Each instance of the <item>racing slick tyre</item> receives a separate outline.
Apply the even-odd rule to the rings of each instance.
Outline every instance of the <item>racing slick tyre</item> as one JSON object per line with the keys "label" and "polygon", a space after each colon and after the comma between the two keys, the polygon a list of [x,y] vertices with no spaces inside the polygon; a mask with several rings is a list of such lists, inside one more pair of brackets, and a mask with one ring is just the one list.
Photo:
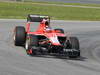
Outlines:
{"label": "racing slick tyre", "polygon": [[64,33],[64,31],[65,30],[61,29],[57,28],[59,29],[53,29],[56,31],[62,33]]}
{"label": "racing slick tyre", "polygon": [[26,40],[25,47],[27,54],[33,56],[31,55],[36,55],[36,52],[38,48],[37,49],[38,44],[38,40],[37,36],[33,35],[30,35],[28,39]]}
{"label": "racing slick tyre", "polygon": [[80,57],[80,50],[79,41],[77,37],[70,37],[70,46],[71,44],[70,49],[71,47],[72,51],[69,51],[69,53],[68,57],[71,58],[76,58]]}
{"label": "racing slick tyre", "polygon": [[22,26],[18,26],[15,28],[14,35],[14,44],[17,46],[21,46],[25,43],[26,39],[26,32],[24,27]]}

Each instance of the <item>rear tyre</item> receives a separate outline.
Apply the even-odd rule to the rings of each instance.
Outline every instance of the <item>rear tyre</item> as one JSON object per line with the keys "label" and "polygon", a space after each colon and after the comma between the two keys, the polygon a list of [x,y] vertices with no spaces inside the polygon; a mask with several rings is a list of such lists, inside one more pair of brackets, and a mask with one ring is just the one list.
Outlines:
{"label": "rear tyre", "polygon": [[57,29],[53,29],[56,31],[60,33],[64,33],[64,30],[59,28]]}
{"label": "rear tyre", "polygon": [[[26,51],[28,55],[36,55],[37,48],[38,44],[38,40],[37,36],[33,35],[30,35],[28,39],[26,40],[25,47]],[[29,52],[31,49],[31,53]]]}
{"label": "rear tyre", "polygon": [[24,27],[22,26],[18,26],[15,28],[14,35],[14,44],[17,46],[21,46],[25,43],[26,37],[26,32]]}
{"label": "rear tyre", "polygon": [[77,37],[70,37],[70,49],[74,50],[72,51],[73,52],[69,51],[69,56],[68,54],[69,58],[76,58],[80,57],[80,50],[79,41]]}

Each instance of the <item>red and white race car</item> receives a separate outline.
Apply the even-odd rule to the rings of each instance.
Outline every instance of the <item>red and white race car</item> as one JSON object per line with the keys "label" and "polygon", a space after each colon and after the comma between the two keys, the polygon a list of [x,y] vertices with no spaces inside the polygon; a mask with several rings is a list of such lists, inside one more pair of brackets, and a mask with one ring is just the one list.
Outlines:
{"label": "red and white race car", "polygon": [[[49,16],[33,15],[28,15],[27,19],[26,28],[22,26],[16,26],[14,30],[14,44],[17,46],[23,46],[24,44],[27,54],[30,55],[38,55],[39,53],[44,54],[44,53],[51,54],[56,54],[65,55],[71,58],[75,58],[80,57],[80,51],[79,42],[77,37],[70,37],[64,34],[64,30],[59,28],[57,29],[52,29],[50,26],[50,18]],[[31,23],[33,23],[34,22],[38,22],[39,24],[39,28],[35,31],[31,31]],[[33,26],[34,28],[34,25]]]}

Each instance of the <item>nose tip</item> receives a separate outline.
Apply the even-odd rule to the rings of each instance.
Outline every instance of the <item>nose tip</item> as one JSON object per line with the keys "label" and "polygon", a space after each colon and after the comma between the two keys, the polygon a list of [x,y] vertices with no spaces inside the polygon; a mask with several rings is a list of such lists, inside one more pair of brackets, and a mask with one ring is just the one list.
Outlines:
{"label": "nose tip", "polygon": [[61,44],[59,43],[53,43],[53,45],[57,46],[61,46]]}

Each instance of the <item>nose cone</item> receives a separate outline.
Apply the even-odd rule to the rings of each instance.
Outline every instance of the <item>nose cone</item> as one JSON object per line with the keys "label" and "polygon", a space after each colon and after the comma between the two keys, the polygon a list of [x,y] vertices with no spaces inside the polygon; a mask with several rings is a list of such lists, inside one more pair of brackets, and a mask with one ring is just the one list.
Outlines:
{"label": "nose cone", "polygon": [[61,45],[57,37],[58,36],[52,36],[54,37],[50,37],[50,42],[51,40],[52,45]]}

